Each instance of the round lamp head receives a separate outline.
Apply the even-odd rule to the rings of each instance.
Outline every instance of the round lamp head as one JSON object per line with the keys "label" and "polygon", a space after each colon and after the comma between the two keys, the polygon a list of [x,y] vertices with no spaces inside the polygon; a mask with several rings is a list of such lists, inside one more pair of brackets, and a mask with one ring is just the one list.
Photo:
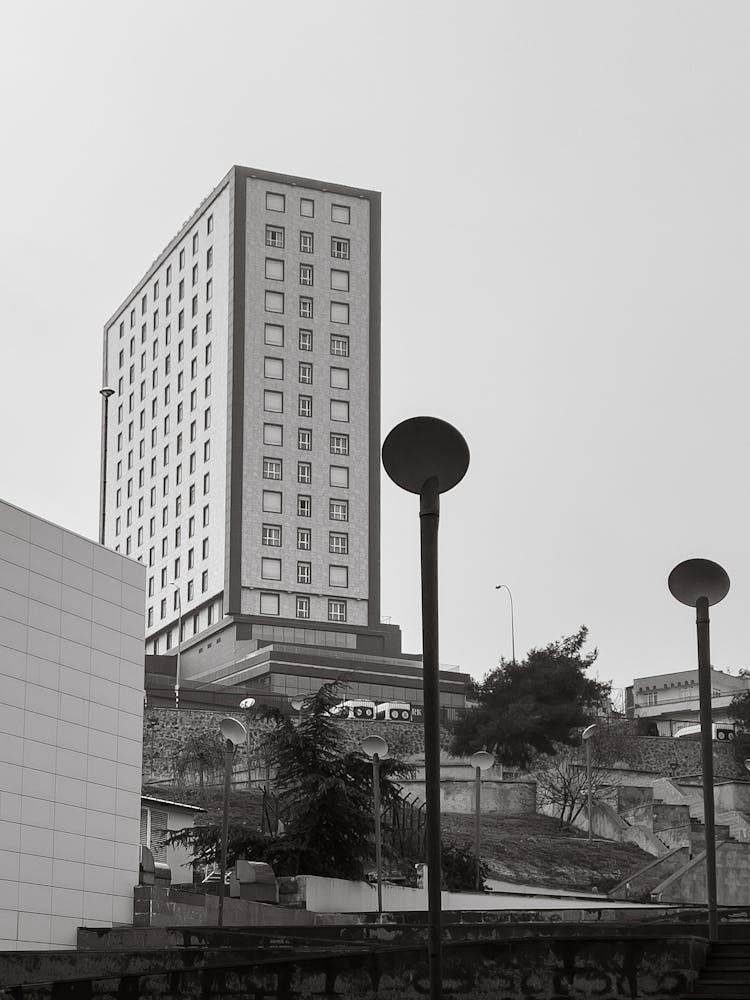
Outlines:
{"label": "round lamp head", "polygon": [[433,477],[438,479],[438,493],[444,493],[454,487],[464,476],[469,466],[469,450],[466,441],[457,429],[450,424],[437,418],[421,416],[408,419],[391,430],[383,444],[382,458],[385,469],[390,478],[403,489],[419,495],[426,481]]}
{"label": "round lamp head", "polygon": [[368,757],[373,758],[376,754],[381,760],[388,754],[388,744],[381,736],[372,735],[367,737],[362,741],[361,746],[363,751]]}
{"label": "round lamp head", "polygon": [[597,724],[591,724],[584,729],[581,735],[582,740],[585,741],[589,740],[593,735],[597,727]]}
{"label": "round lamp head", "polygon": [[105,386],[99,390],[101,395],[106,399],[107,399],[113,395],[115,391],[113,387]]}
{"label": "round lamp head", "polygon": [[750,758],[746,758],[745,760],[744,758],[744,765],[747,771],[750,772]]}
{"label": "round lamp head", "polygon": [[225,741],[229,741],[236,746],[243,744],[245,742],[247,735],[245,728],[242,723],[233,718],[227,717],[219,722],[222,737]]}
{"label": "round lamp head", "polygon": [[247,697],[240,702],[240,708],[245,709],[251,709],[256,703],[255,698],[251,697]]}
{"label": "round lamp head", "polygon": [[493,755],[486,751],[476,751],[470,758],[470,763],[474,769],[478,768],[483,771],[492,767],[494,763],[494,759]]}
{"label": "round lamp head", "polygon": [[694,608],[699,598],[707,598],[709,605],[714,605],[723,600],[730,588],[730,580],[725,570],[717,563],[704,559],[690,559],[679,564],[671,572],[668,579],[669,590],[678,601]]}
{"label": "round lamp head", "polygon": [[298,696],[292,699],[290,703],[293,710],[299,712],[303,709],[306,699]]}

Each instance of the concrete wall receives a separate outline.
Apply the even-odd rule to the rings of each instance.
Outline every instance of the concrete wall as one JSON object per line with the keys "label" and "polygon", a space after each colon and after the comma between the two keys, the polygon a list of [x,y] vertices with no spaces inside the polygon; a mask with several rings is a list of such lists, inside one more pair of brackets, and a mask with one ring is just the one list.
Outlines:
{"label": "concrete wall", "polygon": [[[506,782],[488,779],[482,779],[480,806],[483,814],[518,815],[533,814],[536,810],[536,786],[534,782]],[[451,780],[443,777],[441,768],[440,794],[441,798],[441,811],[447,813],[470,814],[475,812],[475,787],[473,779]],[[421,801],[425,801],[425,782],[417,780],[402,781],[402,787]]]}
{"label": "concrete wall", "polygon": [[[716,852],[717,886],[717,898],[719,906],[750,906],[750,843],[735,843],[726,841],[717,845]],[[655,888],[653,898],[658,902],[706,903],[706,880],[705,851],[687,864],[678,872]]]}
{"label": "concrete wall", "polygon": [[9,505],[0,502],[0,950],[74,947],[78,925],[103,926],[132,920],[132,886],[137,883],[141,777],[144,654],[143,650],[144,566]]}
{"label": "concrete wall", "polygon": [[[134,927],[167,927],[181,925],[217,926],[219,895],[200,892],[190,892],[169,887],[137,886],[134,891]],[[224,903],[224,925],[229,926],[261,927],[268,926],[311,926],[320,922],[314,913],[256,901],[231,898],[227,896]],[[340,917],[339,922],[346,923],[347,917]]]}

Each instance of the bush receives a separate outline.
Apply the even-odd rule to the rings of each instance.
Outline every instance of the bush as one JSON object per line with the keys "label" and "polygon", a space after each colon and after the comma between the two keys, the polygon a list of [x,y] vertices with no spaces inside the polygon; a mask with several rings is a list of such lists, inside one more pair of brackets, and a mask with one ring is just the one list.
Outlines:
{"label": "bush", "polygon": [[[461,844],[443,844],[441,854],[442,880],[442,888],[448,891],[470,891],[476,888],[477,857],[471,844],[467,843]],[[485,880],[489,873],[489,868],[484,862],[480,862],[480,889],[486,889]]]}

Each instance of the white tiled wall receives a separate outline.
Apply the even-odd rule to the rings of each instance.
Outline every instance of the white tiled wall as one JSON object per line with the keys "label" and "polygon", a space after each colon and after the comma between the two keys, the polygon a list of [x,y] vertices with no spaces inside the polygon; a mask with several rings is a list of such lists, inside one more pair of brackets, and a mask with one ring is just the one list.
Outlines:
{"label": "white tiled wall", "polygon": [[73,947],[78,926],[105,926],[132,921],[133,886],[138,877],[144,666],[144,566],[0,501],[0,950]]}

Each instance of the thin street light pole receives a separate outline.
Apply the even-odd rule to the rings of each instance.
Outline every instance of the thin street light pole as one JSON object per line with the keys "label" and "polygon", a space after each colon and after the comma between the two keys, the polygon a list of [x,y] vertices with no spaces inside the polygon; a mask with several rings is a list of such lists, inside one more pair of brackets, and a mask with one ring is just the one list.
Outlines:
{"label": "thin street light pole", "polygon": [[175,589],[178,602],[178,634],[175,689],[175,709],[179,712],[179,698],[181,674],[181,652],[182,630],[182,616],[181,593],[178,585]]}
{"label": "thin street light pole", "polygon": [[234,750],[234,745],[231,739],[226,739],[225,744],[225,768],[223,802],[223,811],[220,880],[219,904],[218,915],[218,926],[223,927],[225,893],[226,889],[225,882],[227,866],[229,808],[230,783]]}
{"label": "thin street light pole", "polygon": [[715,824],[711,687],[709,603],[707,597],[700,597],[696,603],[696,621],[699,677],[699,701],[704,801],[704,819],[706,843],[706,882],[710,940],[718,940],[718,923]]}
{"label": "thin street light pole", "polygon": [[512,661],[515,666],[516,662],[515,641],[514,611],[513,598],[511,590],[509,586],[504,584],[497,585],[495,589],[505,589],[509,595],[511,614],[511,628],[512,650]]}
{"label": "thin street light pole", "polygon": [[107,478],[108,444],[108,412],[109,398],[113,395],[115,390],[110,387],[106,386],[99,390],[103,400],[102,452],[102,464],[100,506],[100,520],[99,543],[105,545],[105,521]]}
{"label": "thin street light pole", "polygon": [[588,825],[588,839],[590,844],[593,838],[592,819],[592,784],[591,761],[591,740],[586,740],[586,757],[587,779],[587,803]]}
{"label": "thin street light pole", "polygon": [[378,915],[382,914],[382,857],[380,803],[380,762],[378,754],[374,752],[372,761],[373,769],[373,778],[375,825],[376,867]]}

